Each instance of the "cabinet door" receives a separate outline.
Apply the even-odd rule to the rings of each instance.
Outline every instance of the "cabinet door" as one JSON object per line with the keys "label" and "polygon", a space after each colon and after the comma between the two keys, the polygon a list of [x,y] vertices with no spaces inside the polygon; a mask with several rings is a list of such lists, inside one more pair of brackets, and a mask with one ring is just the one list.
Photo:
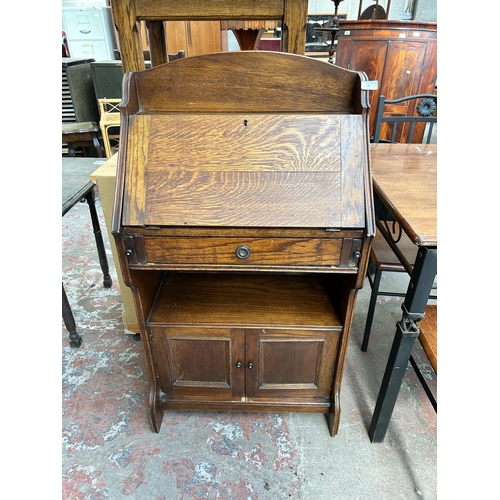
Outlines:
{"label": "cabinet door", "polygon": [[186,57],[221,51],[221,36],[220,22],[212,21],[166,21],[167,50],[169,54],[174,54],[184,49]]}
{"label": "cabinet door", "polygon": [[357,40],[347,40],[344,37],[339,40],[339,45],[336,58],[336,64],[342,67],[355,71],[364,71],[367,75],[368,79],[378,81],[378,89],[369,93],[370,105],[373,107],[369,117],[371,132],[374,128],[376,105],[380,91],[380,86],[384,77],[384,68],[386,63],[387,53],[389,43],[385,40],[378,41],[369,39]]}
{"label": "cabinet door", "polygon": [[187,40],[190,45],[188,48],[189,52],[189,56],[192,56],[221,51],[221,30],[219,21],[187,21]]}
{"label": "cabinet door", "polygon": [[386,99],[395,99],[414,94],[418,92],[420,84],[420,80],[427,44],[426,42],[391,41],[389,45],[386,65],[383,78],[380,84],[380,94],[385,95]]}
{"label": "cabinet door", "polygon": [[[406,41],[391,41],[389,45],[386,66],[383,79],[378,93],[390,100],[421,93],[433,93],[434,84],[423,86],[421,82],[424,71],[424,67],[427,63],[426,58],[429,43],[425,40],[412,42]],[[415,115],[415,101],[407,101],[400,103],[388,105],[384,108],[384,116],[410,116]],[[410,132],[410,124],[403,123],[398,125],[396,136],[396,142],[407,143],[407,137]],[[426,124],[416,124],[414,135],[414,142],[421,142]],[[393,125],[383,124],[380,135],[382,140],[390,140]]]}
{"label": "cabinet door", "polygon": [[176,400],[187,399],[201,401],[222,401],[241,400],[244,396],[244,369],[236,367],[236,363],[240,361],[244,366],[244,332],[240,329],[208,328],[202,326],[192,327],[172,327],[150,326],[150,330],[153,337],[161,390]]}
{"label": "cabinet door", "polygon": [[277,400],[289,402],[328,402],[330,398],[330,392],[337,354],[338,342],[341,331],[323,330],[246,330],[246,394],[249,401],[253,399],[264,400]]}

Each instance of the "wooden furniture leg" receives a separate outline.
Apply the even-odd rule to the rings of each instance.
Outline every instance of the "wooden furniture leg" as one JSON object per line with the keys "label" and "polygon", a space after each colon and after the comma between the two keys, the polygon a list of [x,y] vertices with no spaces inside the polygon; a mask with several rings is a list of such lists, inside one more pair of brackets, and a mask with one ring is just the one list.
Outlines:
{"label": "wooden furniture leg", "polygon": [[99,127],[95,122],[84,122],[80,123],[62,123],[62,142],[68,144],[68,156],[75,157],[75,149],[79,147],[85,148],[93,146],[98,157],[104,157],[105,153],[104,149],[98,137]]}
{"label": "wooden furniture leg", "polygon": [[109,267],[107,259],[103,240],[95,204],[95,199],[94,188],[92,188],[85,196],[89,207],[93,228],[100,264],[103,274],[103,284],[105,288],[110,288],[112,285],[112,279],[109,273]]}
{"label": "wooden furniture leg", "polygon": [[241,50],[256,50],[261,37],[264,32],[264,29],[235,29],[232,30],[239,45]]}
{"label": "wooden furniture leg", "polygon": [[82,343],[82,338],[78,333],[76,329],[76,325],[68,299],[63,284],[62,287],[62,315],[65,326],[68,331],[69,335],[69,341],[70,347],[75,348],[79,348]]}

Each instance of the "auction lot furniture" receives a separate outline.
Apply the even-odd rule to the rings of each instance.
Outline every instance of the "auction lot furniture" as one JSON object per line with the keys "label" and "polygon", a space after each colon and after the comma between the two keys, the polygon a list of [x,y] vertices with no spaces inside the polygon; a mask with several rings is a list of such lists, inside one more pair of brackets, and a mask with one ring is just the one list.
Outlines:
{"label": "auction lot furniture", "polygon": [[[62,217],[80,201],[86,200],[89,207],[100,265],[103,273],[103,283],[104,287],[108,288],[112,286],[112,279],[109,273],[109,268],[105,249],[99,222],[95,205],[94,191],[95,183],[90,180],[90,174],[104,161],[94,158],[62,158]],[[62,312],[64,323],[69,333],[70,347],[80,347],[82,340],[81,336],[78,334],[73,314],[63,284],[62,291]]]}
{"label": "auction lot furniture", "polygon": [[[437,122],[437,117],[433,115],[437,107],[437,96],[428,94],[409,96],[396,101],[411,100],[416,101],[416,116],[384,116],[384,110],[385,96],[380,95],[376,115],[376,119],[373,143],[386,142],[393,142],[397,132],[404,127],[410,143],[416,128],[420,126],[425,129],[426,143],[429,144],[433,136],[433,127]],[[372,290],[362,345],[362,351],[366,351],[368,346],[374,314],[378,296],[395,296],[404,297],[405,293],[380,289],[383,274],[391,272],[405,273],[406,269],[389,245],[380,231],[375,237],[372,243],[367,274]],[[398,244],[398,248],[408,262],[414,262],[417,249],[413,241],[409,239],[396,222],[392,221],[384,226]],[[386,123],[390,126],[386,130],[391,141],[384,140],[380,141],[380,132],[382,123]],[[392,175],[397,175],[396,169]]]}
{"label": "auction lot furniture", "polygon": [[[337,36],[338,40],[335,64],[348,69],[365,72],[370,80],[378,80],[378,89],[370,94],[372,111],[370,118],[370,131],[372,136],[374,130],[376,105],[379,95],[384,95],[388,100],[396,99],[415,94],[432,94],[435,89],[437,74],[437,23],[418,21],[372,20],[349,20],[340,22],[340,29]],[[414,101],[404,101],[386,110],[395,116],[415,115]],[[423,129],[416,134],[413,142],[422,142]],[[409,142],[404,135],[397,135],[397,142]],[[384,139],[386,124],[381,134]]]}
{"label": "auction lot furniture", "polygon": [[406,235],[416,247],[415,262],[408,262],[382,224],[377,219],[377,228],[384,236],[411,276],[410,281],[402,307],[403,312],[401,320],[397,324],[394,339],[369,430],[370,439],[374,442],[382,442],[385,436],[415,340],[420,334],[419,326],[424,314],[437,271],[437,144],[387,144],[379,143],[371,145],[374,192],[385,208],[400,225]]}
{"label": "auction lot furniture", "polygon": [[[305,46],[308,6],[308,0],[253,0],[249,1],[215,0],[204,2],[201,9],[199,0],[185,0],[181,2],[174,0],[111,0],[111,8],[119,42],[124,72],[145,70],[145,64],[141,33],[138,27],[140,22],[145,22],[149,40],[151,63],[153,67],[168,62],[167,47],[166,22],[173,21],[282,21],[281,51],[304,55]],[[183,48],[178,46],[168,51],[172,52]]]}
{"label": "auction lot furniture", "polygon": [[99,138],[100,127],[94,122],[78,122],[76,123],[62,123],[62,144],[67,143],[67,152],[69,157],[76,157],[76,148],[82,148],[82,154],[85,156],[92,156],[103,157],[105,152]]}
{"label": "auction lot furniture", "polygon": [[327,413],[331,435],[337,435],[340,416],[340,388],[357,292],[363,284],[374,227],[371,178],[368,149],[366,76],[299,55],[274,52],[245,51],[211,54],[182,59],[144,71],[125,74],[115,201],[112,228],[124,281],[132,290],[150,378],[150,414],[153,431],[159,432],[164,409],[263,411],[289,410]]}
{"label": "auction lot furniture", "polygon": [[118,153],[115,153],[112,157],[108,159],[93,172],[91,173],[90,177],[97,185],[98,190],[104,216],[114,263],[116,268],[117,280],[123,304],[122,317],[123,325],[126,331],[136,334],[140,332],[139,328],[131,289],[124,283],[114,239],[111,231],[116,179],[117,159]]}

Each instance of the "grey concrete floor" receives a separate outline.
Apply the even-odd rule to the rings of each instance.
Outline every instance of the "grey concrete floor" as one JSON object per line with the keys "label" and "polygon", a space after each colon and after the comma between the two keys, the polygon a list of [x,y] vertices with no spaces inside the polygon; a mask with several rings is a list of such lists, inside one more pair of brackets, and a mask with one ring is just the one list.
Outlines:
{"label": "grey concrete floor", "polygon": [[[121,319],[121,299],[107,233],[103,231],[114,282],[112,289],[104,289],[87,206],[79,203],[62,220],[63,281],[84,343],[78,350],[68,347],[67,332],[62,325],[63,427],[62,460],[63,499],[67,500],[122,499],[276,499],[293,498],[306,500],[395,499],[437,499],[437,417],[411,367],[407,371],[385,440],[377,444],[370,443],[368,430],[396,325],[401,316],[401,298],[379,298],[368,353],[361,352],[360,347],[370,292],[368,281],[359,293],[347,358],[341,397],[342,414],[339,433],[334,439],[330,437],[324,414],[298,413],[167,412],[159,435],[152,433],[147,414],[148,384],[141,344],[125,333]],[[418,344],[414,353],[432,388],[436,392],[436,378]],[[384,281],[384,286],[406,287],[406,279],[402,274]],[[102,228],[106,228],[99,200],[97,204]]]}

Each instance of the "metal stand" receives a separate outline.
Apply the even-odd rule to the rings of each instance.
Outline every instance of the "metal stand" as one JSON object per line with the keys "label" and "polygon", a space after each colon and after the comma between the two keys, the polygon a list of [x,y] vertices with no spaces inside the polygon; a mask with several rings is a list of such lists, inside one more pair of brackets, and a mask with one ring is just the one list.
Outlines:
{"label": "metal stand", "polygon": [[402,319],[398,322],[392,347],[369,430],[369,436],[372,442],[382,442],[385,436],[399,392],[412,349],[419,332],[418,325],[423,318],[425,309],[437,271],[437,248],[420,247],[417,256],[405,300],[402,306],[403,312]]}

